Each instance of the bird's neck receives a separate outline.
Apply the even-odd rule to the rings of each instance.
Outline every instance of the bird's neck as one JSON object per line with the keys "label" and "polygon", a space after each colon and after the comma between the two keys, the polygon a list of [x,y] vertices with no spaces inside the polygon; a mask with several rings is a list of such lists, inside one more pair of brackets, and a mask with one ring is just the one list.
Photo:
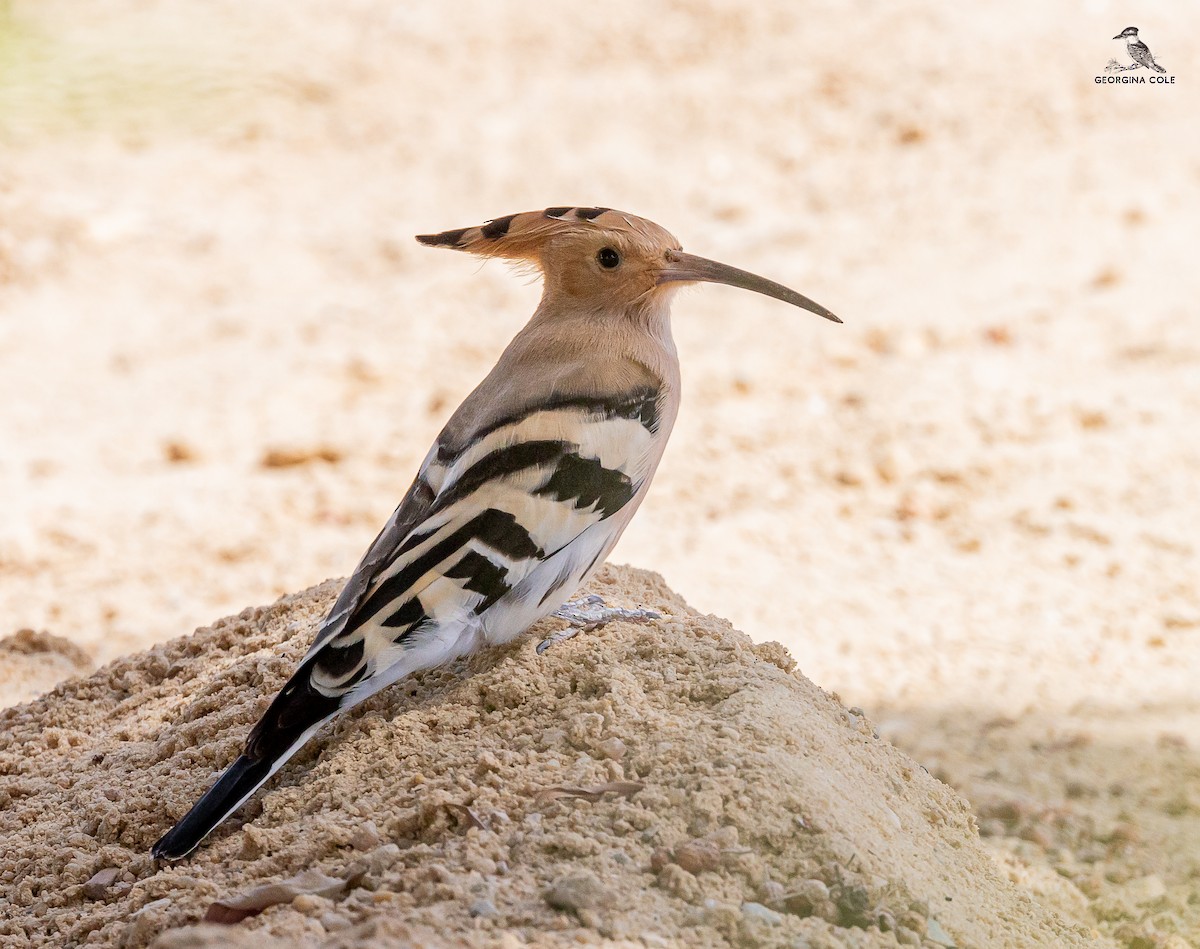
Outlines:
{"label": "bird's neck", "polygon": [[519,350],[528,347],[569,356],[580,364],[611,365],[625,363],[642,367],[646,374],[672,390],[678,387],[678,360],[670,323],[669,296],[654,294],[631,306],[606,306],[603,301],[589,307],[571,306],[552,296],[544,296],[533,316],[514,342]]}
{"label": "bird's neck", "polygon": [[646,295],[631,304],[601,300],[584,305],[575,300],[545,294],[526,327],[538,333],[582,340],[585,346],[596,337],[615,339],[641,339],[667,348],[674,354],[674,347],[670,319],[670,292],[659,292]]}

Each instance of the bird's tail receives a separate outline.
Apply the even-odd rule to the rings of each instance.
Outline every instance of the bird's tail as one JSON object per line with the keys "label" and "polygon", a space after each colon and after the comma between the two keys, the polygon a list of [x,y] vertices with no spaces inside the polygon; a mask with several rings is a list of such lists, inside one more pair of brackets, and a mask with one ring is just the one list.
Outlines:
{"label": "bird's tail", "polygon": [[153,845],[150,853],[154,859],[179,860],[189,854],[206,836],[244,803],[273,773],[272,762],[266,760],[254,761],[243,754],[238,757],[180,821]]}
{"label": "bird's tail", "polygon": [[312,661],[303,663],[251,732],[243,752],[222,774],[181,820],[153,845],[150,853],[155,859],[178,860],[188,855],[213,830],[232,814],[297,752],[319,728],[341,708],[341,699],[328,697],[313,688],[310,677]]}
{"label": "bird's tail", "polygon": [[1151,64],[1153,69],[1160,73],[1165,73],[1166,69],[1160,65],[1155,62]]}

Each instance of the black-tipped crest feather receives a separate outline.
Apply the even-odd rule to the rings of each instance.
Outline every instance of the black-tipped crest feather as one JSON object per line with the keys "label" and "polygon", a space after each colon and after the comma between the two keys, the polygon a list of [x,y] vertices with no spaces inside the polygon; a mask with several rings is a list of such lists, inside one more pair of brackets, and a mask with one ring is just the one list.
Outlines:
{"label": "black-tipped crest feather", "polygon": [[678,243],[671,235],[653,222],[605,207],[552,206],[540,211],[515,213],[493,218],[482,225],[417,236],[417,241],[426,246],[461,250],[487,257],[499,257],[519,261],[535,261],[547,242],[561,235],[596,229],[631,235],[654,244],[662,242],[678,247]]}

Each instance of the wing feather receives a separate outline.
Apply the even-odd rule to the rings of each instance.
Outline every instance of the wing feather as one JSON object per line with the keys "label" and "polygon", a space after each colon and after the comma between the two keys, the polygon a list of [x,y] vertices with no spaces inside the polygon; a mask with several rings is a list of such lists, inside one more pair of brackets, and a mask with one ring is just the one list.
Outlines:
{"label": "wing feather", "polygon": [[[369,548],[320,629],[302,667],[306,688],[334,700],[363,692],[363,685],[399,656],[396,650],[423,628],[470,615],[481,617],[515,588],[523,596],[527,580],[537,567],[629,503],[649,473],[652,443],[658,423],[657,390],[647,389],[608,398],[571,396],[482,424],[476,436],[452,446],[439,436],[404,499]],[[546,602],[550,592],[538,592],[537,607]],[[574,570],[559,566],[565,579]]]}

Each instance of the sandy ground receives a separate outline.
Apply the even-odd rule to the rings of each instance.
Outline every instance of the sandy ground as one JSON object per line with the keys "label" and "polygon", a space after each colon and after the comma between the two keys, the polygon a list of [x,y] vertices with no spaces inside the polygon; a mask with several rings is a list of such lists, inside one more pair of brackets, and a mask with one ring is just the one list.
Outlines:
{"label": "sandy ground", "polygon": [[427,675],[364,704],[282,772],[273,789],[185,863],[158,869],[145,852],[169,819],[180,817],[263,709],[260,694],[280,688],[339,589],[334,583],[231,618],[1,714],[0,766],[5,774],[0,822],[12,868],[0,874],[9,887],[0,935],[15,941],[228,946],[230,922],[207,932],[188,925],[261,886],[305,874],[282,899],[260,899],[233,933],[258,946],[269,943],[393,946],[402,934],[417,946],[492,945],[505,936],[537,946],[623,941],[627,944],[877,946],[956,940],[965,946],[1087,945],[1087,931],[1051,914],[1009,881],[980,845],[967,804],[874,733],[873,727],[798,675],[779,644],[756,646],[722,620],[694,613],[655,576],[626,569],[602,575],[595,587],[614,601],[648,602],[666,615],[654,625],[611,625],[597,642],[580,637],[539,657],[528,640]]}
{"label": "sandy ground", "polygon": [[88,6],[42,0],[0,6],[0,607],[3,698],[16,703],[90,664],[143,649],[224,615],[348,571],[401,494],[437,429],[533,308],[538,290],[497,267],[417,248],[411,235],[559,202],[619,206],[664,223],[689,249],[785,280],[844,316],[842,328],[730,290],[703,287],[677,301],[676,332],[686,377],[683,412],[653,492],[614,557],[660,571],[695,607],[727,617],[757,640],[784,641],[810,679],[869,712],[884,734],[970,800],[990,854],[1028,895],[1122,946],[1200,944],[1200,765],[1193,670],[1200,666],[1200,311],[1200,274],[1193,262],[1200,210],[1200,105],[1187,64],[1200,62],[1200,8],[1169,9],[1136,23],[1177,84],[1109,87],[1094,84],[1131,13],[1111,2],[1058,11],[1031,2],[958,9],[923,1],[898,8],[772,3],[443,6],[401,10],[382,3],[182,6],[116,0]]}

